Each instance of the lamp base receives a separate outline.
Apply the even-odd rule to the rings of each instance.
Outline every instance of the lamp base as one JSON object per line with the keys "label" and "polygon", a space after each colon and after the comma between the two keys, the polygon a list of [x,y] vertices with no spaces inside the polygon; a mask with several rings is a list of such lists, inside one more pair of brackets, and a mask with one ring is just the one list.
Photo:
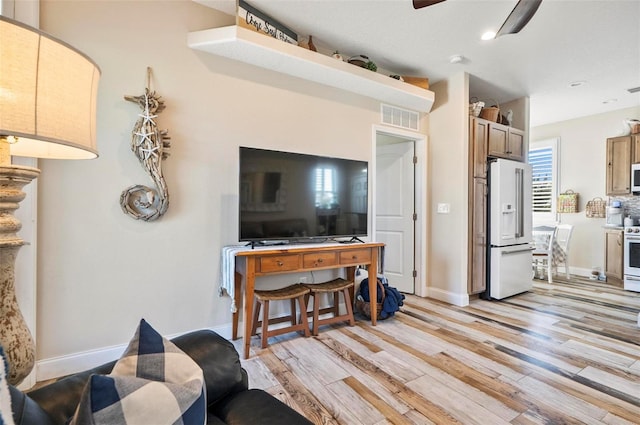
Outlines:
{"label": "lamp base", "polygon": [[0,342],[5,352],[9,366],[8,380],[13,385],[18,385],[31,371],[35,362],[35,343],[17,303],[15,288],[15,261],[18,250],[25,243],[17,234],[21,227],[21,223],[13,214],[26,195],[21,189],[39,175],[40,171],[36,168],[10,165],[1,165],[0,170]]}

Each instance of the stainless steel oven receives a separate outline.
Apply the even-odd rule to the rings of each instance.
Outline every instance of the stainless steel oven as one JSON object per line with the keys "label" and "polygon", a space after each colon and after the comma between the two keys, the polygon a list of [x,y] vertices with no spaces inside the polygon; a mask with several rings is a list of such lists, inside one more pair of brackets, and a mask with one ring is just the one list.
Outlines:
{"label": "stainless steel oven", "polygon": [[624,289],[632,291],[640,292],[640,226],[631,226],[625,228],[624,237]]}

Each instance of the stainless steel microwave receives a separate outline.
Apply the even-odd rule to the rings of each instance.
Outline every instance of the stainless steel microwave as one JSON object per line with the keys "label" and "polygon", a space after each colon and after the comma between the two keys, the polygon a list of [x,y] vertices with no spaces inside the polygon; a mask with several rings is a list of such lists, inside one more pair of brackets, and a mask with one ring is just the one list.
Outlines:
{"label": "stainless steel microwave", "polygon": [[631,165],[631,192],[635,193],[640,192],[640,163],[636,163]]}

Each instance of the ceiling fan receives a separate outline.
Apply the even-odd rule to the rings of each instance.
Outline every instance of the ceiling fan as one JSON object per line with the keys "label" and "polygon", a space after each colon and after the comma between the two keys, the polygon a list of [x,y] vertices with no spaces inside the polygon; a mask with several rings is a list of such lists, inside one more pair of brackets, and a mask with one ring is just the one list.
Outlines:
{"label": "ceiling fan", "polygon": [[[496,38],[502,35],[518,33],[526,25],[536,12],[542,0],[519,0],[516,5],[502,25],[496,35]],[[437,4],[446,0],[413,0],[413,8],[418,9]]]}

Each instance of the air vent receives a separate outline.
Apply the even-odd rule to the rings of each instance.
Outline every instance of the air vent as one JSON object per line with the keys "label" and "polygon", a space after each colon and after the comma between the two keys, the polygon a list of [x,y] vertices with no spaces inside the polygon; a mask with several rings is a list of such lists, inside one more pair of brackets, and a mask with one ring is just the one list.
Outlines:
{"label": "air vent", "polygon": [[640,86],[638,87],[628,89],[628,92],[631,93],[635,93],[640,92]]}
{"label": "air vent", "polygon": [[400,108],[385,104],[381,104],[382,123],[415,131],[419,131],[419,115],[417,112]]}

